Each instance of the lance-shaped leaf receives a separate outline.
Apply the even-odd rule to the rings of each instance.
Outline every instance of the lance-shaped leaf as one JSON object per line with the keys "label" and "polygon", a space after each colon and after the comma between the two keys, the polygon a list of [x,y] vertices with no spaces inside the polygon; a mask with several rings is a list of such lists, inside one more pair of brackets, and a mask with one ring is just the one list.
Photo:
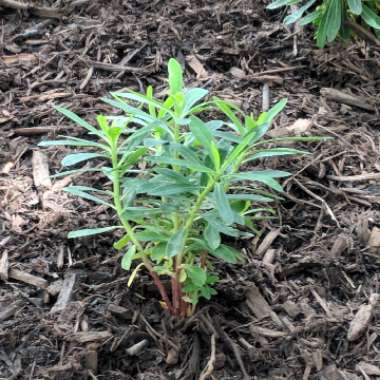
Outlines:
{"label": "lance-shaped leaf", "polygon": [[168,241],[166,249],[166,256],[169,257],[174,257],[182,253],[184,247],[185,241],[185,229],[183,228],[179,228],[170,238]]}
{"label": "lance-shaped leaf", "polygon": [[61,164],[64,166],[72,166],[77,164],[81,162],[87,161],[91,159],[101,157],[106,157],[102,154],[96,153],[87,153],[83,152],[85,153],[76,153],[70,154],[66,156],[62,159]]}
{"label": "lance-shaped leaf", "polygon": [[232,182],[246,180],[250,181],[254,181],[263,183],[277,191],[283,191],[282,186],[274,178],[280,178],[290,176],[291,174],[287,172],[274,170],[264,170],[262,171],[253,171],[237,173],[232,175],[231,178]]}
{"label": "lance-shaped leaf", "polygon": [[220,155],[216,143],[210,130],[208,130],[207,125],[200,120],[199,118],[195,117],[191,117],[190,125],[189,126],[191,131],[203,147],[205,147],[208,153],[214,164],[215,169],[218,170],[220,167]]}
{"label": "lance-shaped leaf", "polygon": [[223,185],[219,183],[219,184],[215,185],[214,192],[214,199],[216,207],[217,210],[221,218],[226,225],[230,225],[233,223],[234,219],[234,213],[231,207],[227,197],[224,191],[224,189]]}
{"label": "lance-shaped leaf", "polygon": [[183,89],[184,84],[183,83],[183,71],[181,65],[178,61],[173,58],[171,58],[168,63],[168,74],[170,94],[173,95],[177,94],[179,92]]}
{"label": "lance-shaped leaf", "polygon": [[104,233],[112,231],[119,228],[122,228],[122,226],[110,226],[108,227],[101,227],[97,228],[85,229],[77,230],[69,232],[68,237],[69,238],[76,238],[90,236]]}

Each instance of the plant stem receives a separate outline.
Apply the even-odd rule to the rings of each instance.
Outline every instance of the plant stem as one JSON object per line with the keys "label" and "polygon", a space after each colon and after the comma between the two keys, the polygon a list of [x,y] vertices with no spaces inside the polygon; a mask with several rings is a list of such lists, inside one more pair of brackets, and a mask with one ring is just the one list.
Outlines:
{"label": "plant stem", "polygon": [[135,246],[137,251],[142,254],[142,260],[160,293],[160,294],[166,305],[170,313],[173,314],[174,310],[172,305],[170,301],[166,290],[158,276],[155,272],[152,263],[146,255],[142,246],[136,236],[131,226],[128,221],[124,218],[123,213],[123,208],[121,198],[121,192],[120,179],[118,167],[118,161],[117,142],[114,142],[111,147],[112,172],[113,192],[113,198],[116,211],[119,219],[132,242]]}

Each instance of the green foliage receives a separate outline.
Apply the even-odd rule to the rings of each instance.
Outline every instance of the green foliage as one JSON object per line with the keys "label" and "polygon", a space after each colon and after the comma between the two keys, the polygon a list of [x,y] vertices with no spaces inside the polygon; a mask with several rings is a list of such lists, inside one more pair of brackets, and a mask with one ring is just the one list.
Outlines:
{"label": "green foliage", "polygon": [[[277,191],[283,191],[277,179],[290,175],[286,172],[271,170],[241,171],[243,163],[257,164],[259,160],[276,156],[305,154],[305,152],[293,149],[272,147],[275,140],[262,139],[273,119],[285,107],[286,101],[282,100],[270,110],[256,118],[252,115],[246,115],[236,106],[218,98],[206,102],[207,90],[200,88],[185,89],[181,65],[173,58],[169,62],[169,95],[162,100],[155,97],[151,86],[145,94],[133,92],[112,93],[112,98],[103,101],[124,112],[123,116],[97,116],[97,126],[93,126],[63,107],[58,110],[88,131],[88,139],[80,139],[68,136],[59,140],[41,142],[41,146],[64,145],[76,147],[83,151],[71,153],[63,159],[62,166],[71,166],[93,160],[98,162],[97,168],[112,182],[112,189],[103,190],[84,186],[71,186],[66,189],[69,193],[113,209],[120,222],[120,226],[86,229],[70,232],[70,238],[87,236],[119,229],[124,230],[124,235],[114,244],[114,248],[123,252],[122,268],[129,271],[136,262],[140,262],[131,275],[131,283],[142,265],[148,270],[159,290],[162,298],[170,312],[175,315],[189,315],[201,297],[208,299],[217,292],[212,288],[219,279],[212,273],[215,260],[220,260],[233,265],[244,260],[239,251],[223,242],[225,235],[237,238],[241,236],[247,237],[255,235],[255,220],[270,218],[274,211],[268,207],[252,207],[261,202],[271,202],[279,198],[275,194],[265,191],[265,187]],[[204,110],[218,110],[225,119],[206,122],[198,116]],[[172,285],[171,294],[163,285],[160,276],[170,276]],[[78,169],[69,170],[69,174],[89,169]],[[267,142],[271,142],[271,148],[266,148]]]}
{"label": "green foliage", "polygon": [[365,26],[373,29],[378,37],[380,34],[380,19],[379,14],[380,4],[380,0],[323,0],[322,2],[314,0],[304,1],[306,0],[275,0],[266,8],[271,9],[276,9],[285,6],[298,5],[298,9],[284,19],[285,24],[290,24],[298,21],[300,25],[314,24],[316,28],[315,36],[318,47],[324,47],[326,43],[334,41],[338,35],[343,37],[352,34],[345,21],[349,20],[361,22]]}

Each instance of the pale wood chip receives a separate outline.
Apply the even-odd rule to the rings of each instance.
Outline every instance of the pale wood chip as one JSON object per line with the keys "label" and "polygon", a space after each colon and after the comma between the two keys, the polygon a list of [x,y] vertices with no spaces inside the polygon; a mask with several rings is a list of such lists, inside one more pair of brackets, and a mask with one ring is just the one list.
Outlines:
{"label": "pale wood chip", "polygon": [[45,289],[48,287],[48,281],[44,279],[23,271],[16,269],[11,268],[9,272],[9,278],[23,282],[40,288]]}
{"label": "pale wood chip", "polygon": [[38,150],[34,150],[32,158],[33,176],[34,183],[37,188],[40,187],[51,188],[52,184],[50,177],[49,169],[48,160],[47,156],[42,152]]}
{"label": "pale wood chip", "polygon": [[71,272],[69,272],[65,278],[64,280],[61,288],[56,302],[54,306],[52,307],[51,312],[53,314],[57,312],[59,312],[63,310],[71,300],[76,282],[77,277],[75,273]]}
{"label": "pale wood chip", "polygon": [[259,246],[256,251],[256,254],[260,257],[265,254],[265,252],[269,249],[271,245],[274,241],[280,234],[281,230],[280,228],[272,230],[271,230],[265,237]]}
{"label": "pale wood chip", "polygon": [[0,261],[0,279],[4,281],[7,281],[8,279],[9,259],[8,261],[8,253],[5,249],[5,251],[3,251]]}
{"label": "pale wood chip", "polygon": [[208,73],[205,69],[201,62],[199,60],[195,55],[191,55],[186,57],[187,62],[193,71],[197,74],[197,78],[202,79],[202,78],[206,78],[208,77]]}
{"label": "pale wood chip", "polygon": [[376,294],[371,295],[369,304],[361,305],[359,309],[351,322],[347,333],[347,337],[348,341],[354,341],[361,337],[366,330],[372,318],[375,304],[377,303],[378,295]]}
{"label": "pale wood chip", "polygon": [[259,335],[271,338],[276,338],[283,337],[288,335],[288,333],[283,331],[278,331],[263,327],[259,326],[251,325],[249,327],[252,335]]}
{"label": "pale wood chip", "polygon": [[84,343],[98,341],[102,341],[112,337],[112,333],[108,331],[88,331],[86,332],[78,332],[74,334],[69,337],[69,340],[73,340],[79,343]]}

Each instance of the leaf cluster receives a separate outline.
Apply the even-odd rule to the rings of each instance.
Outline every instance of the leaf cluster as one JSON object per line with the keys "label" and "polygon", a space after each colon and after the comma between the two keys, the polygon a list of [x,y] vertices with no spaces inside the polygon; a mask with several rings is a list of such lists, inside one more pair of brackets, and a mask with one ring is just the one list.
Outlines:
{"label": "leaf cluster", "polygon": [[268,9],[276,9],[284,6],[299,5],[298,9],[287,16],[284,20],[285,24],[290,24],[297,22],[301,25],[313,24],[316,28],[315,35],[317,46],[322,48],[328,43],[334,41],[338,35],[344,38],[351,36],[352,32],[346,22],[348,20],[359,20],[362,24],[368,28],[372,28],[377,36],[380,37],[380,19],[379,14],[380,4],[379,0],[323,0],[322,2],[315,0],[275,0],[267,6]]}
{"label": "leaf cluster", "polygon": [[[74,195],[113,209],[119,220],[119,225],[74,231],[69,234],[70,238],[82,237],[119,229],[124,231],[123,236],[114,244],[115,248],[123,252],[122,267],[129,271],[135,261],[142,263],[132,272],[131,280],[143,264],[154,277],[169,276],[173,282],[172,304],[162,289],[161,294],[171,312],[178,314],[178,304],[196,305],[200,297],[210,299],[216,292],[212,286],[219,280],[212,272],[216,259],[232,264],[244,261],[240,251],[225,243],[226,237],[236,238],[253,236],[256,230],[254,221],[265,218],[271,218],[275,211],[267,205],[279,198],[275,193],[283,191],[279,179],[289,176],[288,172],[267,169],[241,170],[248,163],[252,169],[264,158],[288,155],[298,155],[307,153],[292,148],[272,147],[277,139],[263,139],[273,120],[285,108],[286,100],[279,101],[273,108],[257,117],[245,114],[236,105],[218,98],[209,99],[208,90],[201,88],[185,88],[181,65],[172,58],[168,64],[168,94],[164,99],[156,98],[150,85],[144,94],[132,91],[112,93],[110,98],[102,99],[109,105],[123,111],[123,116],[98,115],[95,127],[67,109],[58,107],[58,111],[86,130],[88,139],[66,136],[58,140],[40,142],[41,146],[66,145],[80,149],[62,159],[62,165],[70,169],[61,175],[92,170],[101,171],[112,183],[112,189],[93,188],[85,186],[69,186],[65,190]],[[217,120],[204,120],[205,111],[217,110],[222,117]],[[82,169],[77,165],[92,160],[103,162],[96,168]]]}

